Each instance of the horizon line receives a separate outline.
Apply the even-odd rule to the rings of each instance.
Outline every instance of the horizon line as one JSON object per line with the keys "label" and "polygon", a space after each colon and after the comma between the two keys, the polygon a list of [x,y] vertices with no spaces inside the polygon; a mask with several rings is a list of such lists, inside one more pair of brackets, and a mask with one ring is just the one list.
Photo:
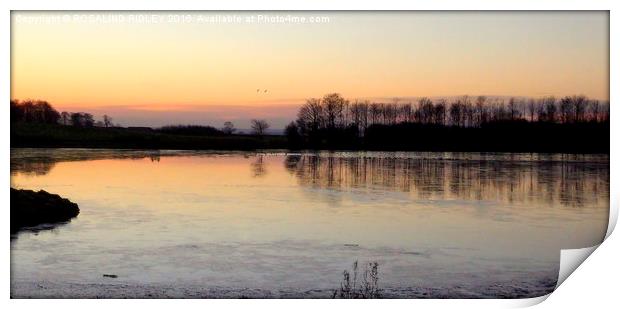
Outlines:
{"label": "horizon line", "polygon": [[[297,106],[304,103],[307,99],[320,99],[325,95],[306,98],[288,99],[280,99],[265,101],[251,101],[243,103],[235,103],[231,104],[223,103],[154,103],[116,104],[97,104],[91,105],[87,103],[56,103],[42,99],[27,98],[23,99],[11,98],[11,100],[27,101],[28,100],[41,100],[46,101],[56,107],[60,107],[72,109],[77,108],[100,109],[113,108],[154,111],[175,107],[180,108],[175,110],[181,111],[184,109],[190,109],[198,107],[231,108],[245,108]],[[500,99],[512,98],[525,99],[523,98],[534,99],[549,97],[561,98],[568,96],[583,95],[592,100],[610,103],[610,99],[602,99],[588,96],[583,94],[559,95],[548,94],[532,95],[496,95],[480,94],[472,95],[468,94],[450,95],[434,95],[430,96],[420,95],[390,96],[360,97],[348,98],[339,92],[329,92],[332,93],[338,93],[350,102],[369,100],[410,100],[426,98],[433,99],[443,99],[458,98],[467,96],[472,98],[481,97]],[[384,101],[378,101],[375,103],[388,103]]]}

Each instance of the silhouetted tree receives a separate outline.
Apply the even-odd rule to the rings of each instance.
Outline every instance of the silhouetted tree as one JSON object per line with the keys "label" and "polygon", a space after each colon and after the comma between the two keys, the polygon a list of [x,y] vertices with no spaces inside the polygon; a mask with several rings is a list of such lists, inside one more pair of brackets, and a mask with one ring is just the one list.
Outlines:
{"label": "silhouetted tree", "polygon": [[473,126],[474,120],[474,109],[469,96],[465,95],[461,99],[463,111],[463,127],[469,126],[469,127]]}
{"label": "silhouetted tree", "polygon": [[76,127],[93,127],[95,122],[92,114],[88,113],[76,112],[78,113],[71,113],[71,124]]}
{"label": "silhouetted tree", "polygon": [[30,100],[21,101],[17,100],[11,100],[11,121],[18,121],[39,123],[56,124],[60,118],[60,114],[46,101],[38,100],[34,101]]}
{"label": "silhouetted tree", "polygon": [[601,108],[600,103],[598,100],[594,100],[590,102],[589,106],[590,112],[589,111],[590,117],[590,121],[595,122],[599,122],[599,115],[601,111]]}
{"label": "silhouetted tree", "polygon": [[556,99],[551,96],[540,99],[538,113],[538,121],[549,122],[554,123],[558,117],[556,116],[557,112]]}
{"label": "silhouetted tree", "polygon": [[446,109],[446,101],[442,99],[435,105],[434,110],[434,124],[439,125],[445,125]]}
{"label": "silhouetted tree", "polygon": [[343,127],[342,118],[343,120],[343,112],[347,101],[338,94],[337,93],[333,93],[324,96],[322,100],[323,109],[324,115],[324,119],[326,123],[326,127],[329,129],[334,129],[338,127]]}
{"label": "silhouetted tree", "polygon": [[373,103],[370,105],[369,114],[370,114],[371,124],[376,124],[380,123],[381,108],[381,104],[377,103]]}
{"label": "silhouetted tree", "polygon": [[565,97],[560,100],[560,114],[562,123],[569,123],[573,121],[575,113],[575,109],[574,102],[570,97]]}
{"label": "silhouetted tree", "polygon": [[61,114],[61,124],[66,125],[70,125],[71,120],[71,116],[69,112],[63,111]]}
{"label": "silhouetted tree", "polygon": [[112,118],[111,117],[107,115],[103,115],[103,126],[107,128],[113,126],[112,122]]}
{"label": "silhouetted tree", "polygon": [[363,132],[366,128],[367,124],[367,114],[368,108],[367,110],[368,105],[363,102],[357,102],[357,101],[350,105],[349,109],[351,116],[351,123],[357,128],[359,132]]}
{"label": "silhouetted tree", "polygon": [[479,126],[486,122],[487,122],[487,111],[486,102],[487,98],[484,96],[478,96],[476,100],[474,118],[475,126]]}
{"label": "silhouetted tree", "polygon": [[529,116],[529,121],[532,122],[534,121],[534,116],[536,112],[537,109],[536,102],[532,97],[530,100],[529,98],[527,105],[527,109]]}
{"label": "silhouetted tree", "polygon": [[312,98],[307,100],[305,104],[301,107],[298,113],[298,118],[297,123],[301,130],[303,134],[310,136],[315,135],[324,124],[323,115],[323,108],[319,99]]}
{"label": "silhouetted tree", "polygon": [[394,104],[384,104],[386,103],[382,104],[384,124],[392,125],[397,123],[397,106]]}
{"label": "silhouetted tree", "polygon": [[449,113],[450,121],[453,126],[461,126],[464,122],[463,112],[464,106],[459,100],[451,105],[449,109]]}
{"label": "silhouetted tree", "polygon": [[266,132],[266,131],[270,126],[267,122],[266,120],[252,119],[251,122],[251,127],[253,131],[254,134],[259,136],[262,137]]}
{"label": "silhouetted tree", "polygon": [[426,98],[421,98],[418,103],[419,115],[420,115],[419,122],[424,124],[428,124],[432,123],[433,118],[434,110],[433,102],[430,99]]}
{"label": "silhouetted tree", "polygon": [[293,148],[297,148],[301,146],[302,144],[302,140],[298,125],[294,122],[290,122],[285,128],[285,134],[287,138],[288,144],[289,142],[289,147]]}
{"label": "silhouetted tree", "polygon": [[413,122],[415,112],[411,104],[412,103],[403,103],[400,107],[400,117],[399,122]]}
{"label": "silhouetted tree", "polygon": [[233,123],[229,121],[225,121],[223,126],[222,131],[226,134],[230,135],[234,133],[236,130]]}
{"label": "silhouetted tree", "polygon": [[514,121],[521,117],[519,112],[517,103],[515,99],[510,97],[508,105],[508,109],[510,117],[510,121]]}
{"label": "silhouetted tree", "polygon": [[589,101],[588,100],[584,95],[580,95],[578,96],[572,96],[571,99],[573,101],[574,111],[575,112],[574,119],[575,122],[581,122],[585,120],[584,117],[587,106]]}

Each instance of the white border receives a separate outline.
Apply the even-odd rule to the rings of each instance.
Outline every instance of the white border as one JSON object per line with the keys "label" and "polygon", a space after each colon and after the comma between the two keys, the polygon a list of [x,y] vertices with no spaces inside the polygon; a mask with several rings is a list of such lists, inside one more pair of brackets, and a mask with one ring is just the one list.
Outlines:
{"label": "white border", "polygon": [[[360,0],[350,3],[321,0],[270,0],[254,1],[250,0],[212,1],[208,4],[197,0],[180,0],[174,1],[146,0],[130,1],[112,0],[96,2],[73,0],[47,1],[43,0],[25,1],[7,0],[0,2],[3,8],[0,17],[2,47],[0,51],[4,63],[0,77],[0,92],[7,102],[10,96],[10,10],[293,10],[610,10],[610,85],[619,85],[617,57],[620,53],[618,43],[620,36],[619,1],[601,0],[474,0],[467,1],[451,0],[426,1],[422,0],[399,1],[385,0],[380,1]],[[4,129],[1,136],[1,149],[4,159],[0,172],[4,176],[1,183],[4,212],[3,221],[5,244],[1,257],[1,284],[0,289],[5,303],[18,307],[42,306],[57,308],[80,308],[86,306],[97,308],[106,308],[110,306],[162,306],[179,305],[202,308],[209,305],[232,306],[267,306],[277,308],[331,306],[352,305],[361,308],[368,308],[387,305],[402,308],[414,306],[437,308],[468,306],[479,308],[494,307],[521,307],[536,304],[544,300],[547,296],[533,299],[517,300],[368,300],[364,301],[296,300],[79,300],[10,300],[10,283],[9,218],[8,214],[10,178],[9,165],[10,150],[9,137],[9,118],[8,104],[0,115],[0,122]],[[567,306],[587,306],[617,303],[618,269],[617,264],[620,259],[620,237],[611,234],[618,218],[618,188],[612,180],[618,178],[618,167],[612,163],[610,173],[612,182],[610,220],[606,241],[556,291],[548,296],[549,300],[542,303],[542,307],[557,308]],[[617,157],[618,143],[611,139],[611,162]],[[610,103],[618,94],[618,87],[610,87]],[[618,132],[618,123],[611,121],[612,137]],[[611,107],[612,119],[616,118],[616,109]]]}

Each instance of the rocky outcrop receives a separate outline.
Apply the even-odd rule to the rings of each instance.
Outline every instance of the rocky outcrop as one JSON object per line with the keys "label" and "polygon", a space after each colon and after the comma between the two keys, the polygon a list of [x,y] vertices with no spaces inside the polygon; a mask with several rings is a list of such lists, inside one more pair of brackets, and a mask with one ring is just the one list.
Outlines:
{"label": "rocky outcrop", "polygon": [[45,223],[56,223],[65,222],[75,217],[79,214],[79,209],[78,205],[56,194],[52,194],[43,190],[37,191],[10,188],[10,206],[11,234],[24,227],[34,226]]}

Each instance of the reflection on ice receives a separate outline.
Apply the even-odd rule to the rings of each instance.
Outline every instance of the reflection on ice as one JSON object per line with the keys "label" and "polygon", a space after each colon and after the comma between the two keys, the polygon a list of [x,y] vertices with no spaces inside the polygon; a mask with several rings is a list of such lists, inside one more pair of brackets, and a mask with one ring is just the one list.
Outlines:
{"label": "reflection on ice", "polygon": [[496,156],[461,159],[447,158],[368,156],[326,156],[307,154],[286,156],[285,167],[297,177],[301,185],[323,188],[364,188],[410,192],[415,198],[438,200],[454,199],[475,200],[498,200],[510,203],[540,203],[549,204],[558,203],[569,206],[597,205],[602,203],[606,207],[609,196],[609,165],[604,161],[593,161],[585,164],[581,161],[535,160],[503,159]]}
{"label": "reflection on ice", "polygon": [[[11,151],[11,185],[24,189],[43,189],[65,196],[80,204],[80,217],[51,231],[19,234],[11,243],[11,296],[21,297],[331,297],[342,281],[342,272],[354,263],[379,262],[379,283],[383,297],[532,297],[551,292],[557,279],[560,249],[592,246],[601,241],[607,226],[609,199],[609,165],[608,156],[523,154],[338,152],[304,153],[55,149],[15,149]],[[102,274],[115,274],[117,278],[106,278]]]}

